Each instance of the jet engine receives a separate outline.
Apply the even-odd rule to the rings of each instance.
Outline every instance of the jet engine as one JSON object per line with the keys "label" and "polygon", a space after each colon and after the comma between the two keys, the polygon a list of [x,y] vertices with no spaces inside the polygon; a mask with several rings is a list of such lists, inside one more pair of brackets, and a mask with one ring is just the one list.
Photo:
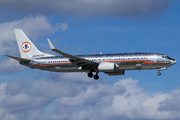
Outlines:
{"label": "jet engine", "polygon": [[102,63],[100,63],[98,67],[98,70],[101,72],[113,72],[118,70],[119,69],[119,65],[114,63],[110,63],[104,62]]}
{"label": "jet engine", "polygon": [[117,70],[119,71],[111,72],[104,72],[110,76],[120,75],[124,75],[125,74],[125,70]]}

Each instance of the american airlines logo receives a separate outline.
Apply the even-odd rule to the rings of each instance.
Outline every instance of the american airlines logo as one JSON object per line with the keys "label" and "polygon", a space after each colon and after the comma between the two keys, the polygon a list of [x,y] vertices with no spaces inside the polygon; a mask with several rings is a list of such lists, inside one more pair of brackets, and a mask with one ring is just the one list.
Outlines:
{"label": "american airlines logo", "polygon": [[31,49],[31,44],[28,42],[24,42],[21,46],[22,51],[25,52],[29,52]]}

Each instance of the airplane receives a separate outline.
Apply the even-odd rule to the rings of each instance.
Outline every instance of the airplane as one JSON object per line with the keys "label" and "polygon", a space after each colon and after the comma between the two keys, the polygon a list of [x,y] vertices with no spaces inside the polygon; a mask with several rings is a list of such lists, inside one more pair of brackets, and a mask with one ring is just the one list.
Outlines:
{"label": "airplane", "polygon": [[[27,66],[33,69],[39,69],[48,71],[59,72],[86,72],[88,77],[92,78],[92,77],[96,80],[100,79],[99,78],[98,72],[103,72],[109,75],[110,76],[119,75],[123,75],[125,74],[125,70],[139,70],[154,69],[158,69],[158,75],[161,75],[161,70],[165,70],[170,66],[176,64],[176,60],[164,54],[156,53],[149,53],[144,52],[140,53],[122,53],[104,54],[100,53],[100,54],[78,55],[72,55],[68,53],[59,50],[55,48],[55,47],[49,39],[47,39],[47,40],[52,51],[59,53],[62,56],[57,56],[50,54],[44,53],[38,50],[34,44],[31,41],[24,33],[21,29],[14,29],[15,34],[20,53],[21,57],[17,57],[8,55],[4,55],[6,56],[16,60],[22,65]],[[95,75],[93,74],[95,71]]]}

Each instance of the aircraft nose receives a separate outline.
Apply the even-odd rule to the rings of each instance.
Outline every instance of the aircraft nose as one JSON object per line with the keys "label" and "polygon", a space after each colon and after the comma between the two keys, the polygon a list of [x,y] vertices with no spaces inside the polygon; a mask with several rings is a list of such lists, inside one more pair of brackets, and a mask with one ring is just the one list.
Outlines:
{"label": "aircraft nose", "polygon": [[176,64],[177,61],[175,60],[171,60],[171,64]]}

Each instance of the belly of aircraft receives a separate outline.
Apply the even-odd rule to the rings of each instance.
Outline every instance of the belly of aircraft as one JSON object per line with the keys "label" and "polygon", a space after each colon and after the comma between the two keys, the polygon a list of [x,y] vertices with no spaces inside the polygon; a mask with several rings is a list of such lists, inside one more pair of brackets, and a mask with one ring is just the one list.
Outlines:
{"label": "belly of aircraft", "polygon": [[149,69],[158,69],[163,67],[167,67],[170,66],[169,63],[156,63],[154,64],[128,64],[124,65],[120,64],[119,67],[120,70],[134,70]]}

